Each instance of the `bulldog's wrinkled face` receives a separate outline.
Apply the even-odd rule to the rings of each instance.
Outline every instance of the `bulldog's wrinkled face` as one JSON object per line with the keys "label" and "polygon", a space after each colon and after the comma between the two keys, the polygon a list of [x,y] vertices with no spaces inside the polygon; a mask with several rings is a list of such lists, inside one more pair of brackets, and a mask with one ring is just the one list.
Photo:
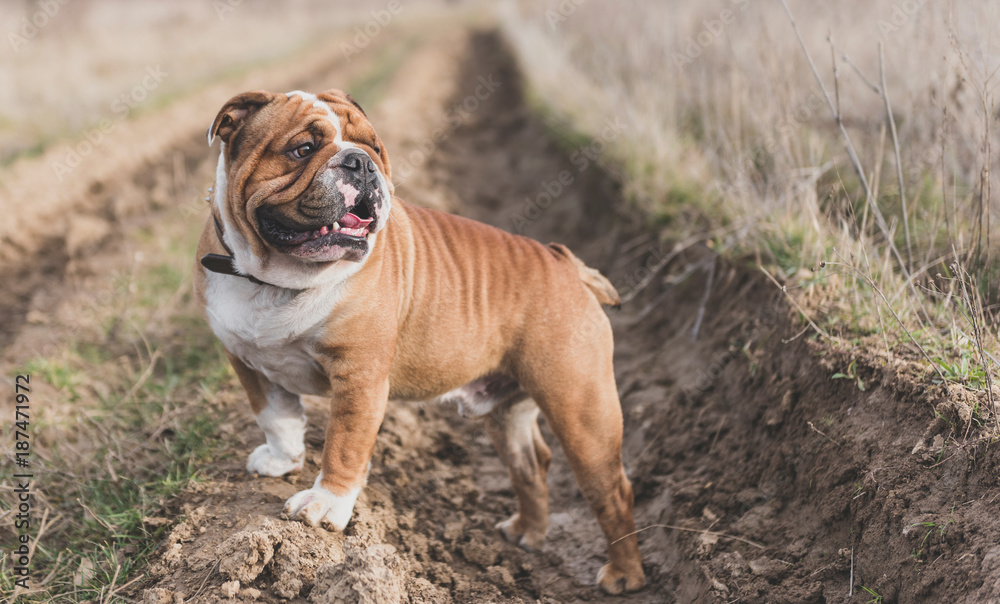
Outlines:
{"label": "bulldog's wrinkled face", "polygon": [[209,130],[209,143],[216,136],[224,140],[215,193],[216,205],[225,226],[225,238],[233,250],[237,265],[250,273],[275,273],[275,263],[289,270],[289,260],[322,264],[341,260],[357,262],[365,259],[374,244],[375,234],[385,227],[389,218],[392,190],[387,152],[362,109],[344,92],[333,90],[317,95],[296,91],[287,93],[251,92],[236,96],[222,108]]}

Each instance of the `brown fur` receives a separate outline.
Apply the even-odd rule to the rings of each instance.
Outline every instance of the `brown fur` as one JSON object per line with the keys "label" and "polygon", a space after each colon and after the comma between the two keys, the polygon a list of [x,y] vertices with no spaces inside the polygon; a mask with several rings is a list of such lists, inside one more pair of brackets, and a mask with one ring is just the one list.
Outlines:
{"label": "brown fur", "polygon": [[[491,373],[511,375],[544,413],[608,539],[611,563],[603,569],[598,581],[610,593],[637,589],[645,584],[632,515],[633,492],[621,464],[622,417],[612,364],[613,342],[611,328],[600,304],[619,304],[620,297],[605,277],[585,265],[563,245],[546,245],[471,220],[393,200],[391,219],[379,236],[361,270],[346,281],[346,291],[324,327],[316,357],[324,372],[331,403],[323,455],[323,486],[338,494],[362,483],[389,398],[420,400],[432,398]],[[221,116],[212,127],[239,147],[233,164],[255,163],[252,171],[232,169],[228,203],[237,205],[245,220],[239,225],[257,254],[275,254],[254,231],[255,225],[245,200],[273,188],[278,192],[259,203],[284,204],[299,195],[309,179],[289,169],[284,159],[264,156],[256,139],[282,138],[297,131],[292,125],[302,121],[305,110],[277,102],[251,113],[244,127],[223,132],[219,125],[232,126]],[[511,471],[521,504],[520,518],[511,526],[515,536],[531,529],[544,536],[548,513],[544,474],[551,456],[539,433],[530,437],[534,454],[519,471],[505,442],[502,412],[487,419],[490,435]],[[388,176],[388,154],[361,111],[342,95],[333,93],[326,96],[334,110],[353,125],[343,136],[362,143]],[[264,406],[262,377],[231,355],[233,365],[257,413]],[[201,237],[198,254],[223,253],[210,219]],[[196,291],[204,304],[205,275],[200,265],[195,273]],[[231,102],[220,113],[235,123],[242,106]]]}

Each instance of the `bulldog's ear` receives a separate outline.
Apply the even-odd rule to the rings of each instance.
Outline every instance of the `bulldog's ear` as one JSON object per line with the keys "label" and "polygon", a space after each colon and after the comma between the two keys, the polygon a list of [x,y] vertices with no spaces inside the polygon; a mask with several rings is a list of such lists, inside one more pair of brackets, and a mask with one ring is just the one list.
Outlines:
{"label": "bulldog's ear", "polygon": [[207,132],[207,139],[210,147],[217,136],[227,143],[233,133],[246,119],[250,114],[273,100],[275,94],[265,91],[258,90],[243,93],[232,98],[221,108]]}
{"label": "bulldog's ear", "polygon": [[360,110],[363,115],[367,118],[367,114],[357,101],[349,94],[345,92],[344,95],[349,102],[359,110]]}

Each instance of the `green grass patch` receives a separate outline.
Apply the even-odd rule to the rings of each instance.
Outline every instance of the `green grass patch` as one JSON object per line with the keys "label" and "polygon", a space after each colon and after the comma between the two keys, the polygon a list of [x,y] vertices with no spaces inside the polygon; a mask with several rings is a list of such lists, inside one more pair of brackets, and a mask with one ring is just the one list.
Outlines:
{"label": "green grass patch", "polygon": [[[65,359],[58,362],[40,358],[29,361],[23,369],[33,375],[33,382],[46,382],[59,389],[57,405],[87,406],[73,437],[49,443],[45,457],[38,459],[35,485],[50,507],[50,517],[61,516],[66,519],[39,541],[32,563],[34,581],[53,573],[45,591],[21,597],[26,602],[73,602],[106,598],[113,578],[119,587],[130,579],[157,547],[168,526],[146,524],[143,519],[164,514],[174,520],[168,503],[223,453],[227,444],[216,428],[220,412],[212,396],[221,389],[238,387],[219,344],[204,325],[180,341],[153,341],[170,352],[160,356],[150,375],[138,388],[144,369],[124,369],[114,367],[119,358],[114,346],[104,349],[85,343],[74,343]],[[34,439],[45,438],[46,425],[33,423]],[[0,480],[11,482],[13,468],[0,469]],[[14,585],[0,582],[0,593],[9,597]],[[148,359],[135,357],[133,365],[140,368]],[[88,379],[87,374],[96,375],[100,381]],[[41,512],[35,509],[36,523]]]}
{"label": "green grass patch", "polygon": [[[200,229],[177,208],[165,208],[156,219],[156,228],[134,228],[129,238],[152,262],[133,269],[110,267],[105,287],[93,309],[81,309],[81,328],[53,354],[27,360],[21,369],[32,375],[32,384],[43,383],[54,393],[46,402],[47,419],[32,419],[32,439],[41,455],[35,456],[36,524],[46,507],[50,518],[61,518],[40,540],[32,561],[32,584],[49,578],[40,591],[18,596],[21,602],[120,601],[110,596],[112,584],[119,587],[135,578],[177,518],[175,497],[232,449],[232,442],[217,430],[219,416],[225,413],[219,400],[242,391],[221,346],[203,318],[190,287],[193,259]],[[423,31],[386,45],[366,72],[349,87],[361,103],[374,103],[383,94],[405,58],[428,35]],[[0,600],[14,593],[8,557],[0,559]],[[0,468],[0,480],[9,483],[14,470],[6,465]],[[149,522],[154,517],[166,518],[169,522]],[[0,500],[0,513],[10,505]],[[151,102],[146,111],[162,106]]]}
{"label": "green grass patch", "polygon": [[[31,426],[36,495],[31,536],[36,535],[43,510],[59,521],[41,537],[31,563],[33,585],[50,576],[41,591],[18,596],[22,602],[57,602],[108,601],[112,581],[118,588],[135,577],[177,517],[172,501],[212,463],[225,455],[231,443],[217,431],[218,417],[223,414],[217,395],[224,391],[236,391],[240,388],[221,346],[202,317],[190,289],[191,265],[198,234],[176,214],[158,217],[161,228],[177,237],[149,238],[139,244],[158,262],[132,271],[110,273],[102,300],[90,313],[83,311],[78,331],[53,354],[27,359],[19,370],[32,376],[33,401],[38,400]],[[0,598],[10,597],[15,589],[7,571],[0,580]],[[10,485],[13,467],[0,466],[0,479]],[[171,523],[148,523],[150,517],[166,517]],[[0,510],[10,507],[0,500]]]}

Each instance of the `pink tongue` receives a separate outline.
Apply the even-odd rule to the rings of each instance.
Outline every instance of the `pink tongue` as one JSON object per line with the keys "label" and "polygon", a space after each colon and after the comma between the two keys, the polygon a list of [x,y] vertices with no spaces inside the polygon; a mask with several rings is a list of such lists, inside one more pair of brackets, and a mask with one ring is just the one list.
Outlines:
{"label": "pink tongue", "polygon": [[351,213],[347,213],[338,221],[342,227],[352,229],[367,227],[373,220],[372,218],[362,219]]}

